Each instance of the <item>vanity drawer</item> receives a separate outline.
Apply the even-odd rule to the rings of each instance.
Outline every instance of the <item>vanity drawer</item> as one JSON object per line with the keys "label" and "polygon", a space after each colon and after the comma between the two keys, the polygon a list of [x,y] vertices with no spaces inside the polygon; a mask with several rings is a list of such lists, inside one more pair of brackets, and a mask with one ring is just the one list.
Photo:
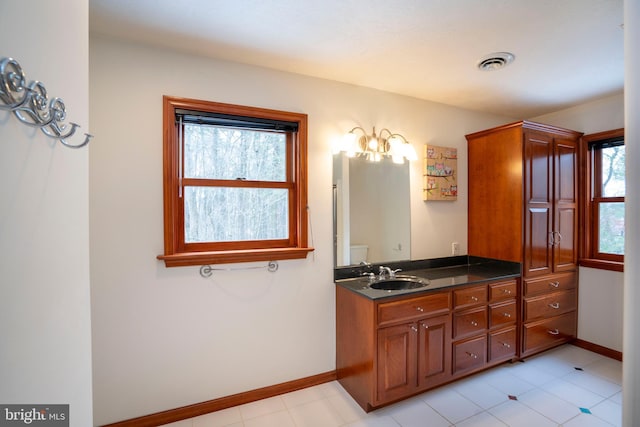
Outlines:
{"label": "vanity drawer", "polygon": [[489,298],[491,302],[497,301],[510,298],[515,298],[517,293],[517,284],[515,280],[506,282],[502,282],[489,285]]}
{"label": "vanity drawer", "polygon": [[575,337],[577,320],[575,311],[555,317],[525,324],[523,328],[523,352],[525,353],[542,349],[553,346],[561,342],[570,340]]}
{"label": "vanity drawer", "polygon": [[547,292],[553,292],[563,290],[575,289],[576,287],[577,278],[575,273],[569,273],[565,274],[559,274],[539,279],[525,280],[524,283],[524,295],[525,297]]}
{"label": "vanity drawer", "polygon": [[486,363],[487,345],[487,339],[486,335],[482,335],[482,336],[461,342],[455,343],[453,352],[454,356],[453,365],[453,373],[456,374],[482,367]]}
{"label": "vanity drawer", "polygon": [[384,303],[380,303],[377,308],[378,322],[379,326],[416,319],[431,315],[435,315],[448,313],[450,309],[450,292],[444,292],[431,295]]}
{"label": "vanity drawer", "polygon": [[516,301],[512,300],[503,303],[491,305],[489,309],[490,315],[490,327],[492,328],[509,324],[515,322],[517,318],[517,308]]}
{"label": "vanity drawer", "polygon": [[577,298],[576,289],[566,291],[553,293],[524,299],[524,321],[528,321],[540,318],[544,318],[556,316],[576,309],[577,303]]}
{"label": "vanity drawer", "polygon": [[489,335],[489,360],[490,362],[503,359],[507,359],[515,357],[516,353],[516,327],[514,326],[508,329],[494,332]]}
{"label": "vanity drawer", "polygon": [[478,286],[461,289],[453,291],[453,296],[454,308],[457,309],[468,307],[488,302],[487,301],[487,285]]}
{"label": "vanity drawer", "polygon": [[487,328],[487,310],[485,306],[478,308],[454,314],[453,338],[456,339],[484,332]]}

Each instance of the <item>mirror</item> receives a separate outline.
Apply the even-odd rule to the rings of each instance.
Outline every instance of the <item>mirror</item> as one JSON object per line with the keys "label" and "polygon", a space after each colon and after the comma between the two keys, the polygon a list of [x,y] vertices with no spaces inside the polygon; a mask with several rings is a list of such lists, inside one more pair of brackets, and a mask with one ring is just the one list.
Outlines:
{"label": "mirror", "polygon": [[358,264],[362,261],[373,263],[410,260],[410,204],[409,163],[397,164],[386,158],[379,162],[371,162],[361,157],[350,157],[340,154],[334,156],[333,179],[334,203],[334,266],[338,267]]}

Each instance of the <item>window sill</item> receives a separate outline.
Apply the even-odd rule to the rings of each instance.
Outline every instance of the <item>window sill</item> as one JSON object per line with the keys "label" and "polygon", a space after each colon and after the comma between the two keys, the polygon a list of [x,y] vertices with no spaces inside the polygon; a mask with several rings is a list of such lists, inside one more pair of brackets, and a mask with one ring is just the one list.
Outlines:
{"label": "window sill", "polygon": [[157,259],[165,261],[165,267],[175,267],[200,265],[233,263],[263,261],[270,261],[296,259],[302,259],[306,258],[308,253],[315,249],[307,247],[305,248],[286,248],[247,250],[220,251],[212,252],[194,252],[164,255],[158,255]]}
{"label": "window sill", "polygon": [[580,266],[585,267],[607,270],[612,271],[624,272],[624,262],[609,261],[596,259],[581,259],[579,263]]}

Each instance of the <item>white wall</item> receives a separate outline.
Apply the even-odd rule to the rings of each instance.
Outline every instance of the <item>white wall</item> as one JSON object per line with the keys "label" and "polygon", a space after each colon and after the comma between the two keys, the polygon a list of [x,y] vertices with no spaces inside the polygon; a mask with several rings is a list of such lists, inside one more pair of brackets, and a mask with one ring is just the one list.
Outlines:
{"label": "white wall", "polygon": [[[88,196],[88,148],[73,150],[54,142],[40,132],[21,124],[14,116],[5,111],[0,112],[0,402],[4,404],[70,404],[71,426],[84,427],[92,425]],[[51,97],[61,97],[65,102],[69,120],[79,123],[84,131],[89,131],[88,108],[88,0],[64,0],[53,2],[34,0],[3,0],[0,4],[0,57],[13,56],[22,66],[28,80],[41,80]],[[98,135],[95,144],[104,143]]]}
{"label": "white wall", "polygon": [[[623,289],[624,277],[623,273],[580,267],[579,272],[580,289],[579,293],[578,328],[578,338],[619,351],[623,350]],[[572,108],[534,118],[533,120],[579,131],[588,134],[621,128],[625,128],[624,117],[624,94],[618,94]]]}
{"label": "white wall", "polygon": [[[388,127],[405,135],[421,153],[423,143],[458,147],[460,165],[466,164],[465,134],[514,120],[508,118],[476,113],[353,86],[96,38],[90,39],[91,112],[93,129],[102,139],[90,152],[90,210],[95,419],[100,424],[143,415],[334,370],[335,356],[332,220],[332,141],[356,125]],[[309,117],[309,202],[315,251],[305,260],[280,262],[280,269],[274,274],[261,270],[215,272],[211,280],[200,278],[197,267],[167,269],[155,257],[163,251],[162,200],[162,94],[308,113]],[[451,240],[461,242],[461,253],[466,253],[466,170],[460,169],[460,196],[457,202],[425,204],[422,200],[421,160],[412,166],[412,228],[419,237],[412,240],[413,258],[449,256]]]}

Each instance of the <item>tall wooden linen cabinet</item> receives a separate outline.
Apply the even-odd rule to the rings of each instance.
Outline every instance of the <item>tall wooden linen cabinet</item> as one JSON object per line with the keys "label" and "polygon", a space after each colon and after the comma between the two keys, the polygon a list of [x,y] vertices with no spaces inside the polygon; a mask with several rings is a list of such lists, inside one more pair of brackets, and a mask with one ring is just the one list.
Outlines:
{"label": "tall wooden linen cabinet", "polygon": [[577,183],[578,141],[582,133],[527,121],[522,121],[467,135],[468,147],[469,200],[468,205],[468,255],[518,262],[522,263],[522,278],[519,292],[519,356],[525,357],[566,342],[577,336],[577,298],[578,276],[577,268],[578,234],[578,187]]}

